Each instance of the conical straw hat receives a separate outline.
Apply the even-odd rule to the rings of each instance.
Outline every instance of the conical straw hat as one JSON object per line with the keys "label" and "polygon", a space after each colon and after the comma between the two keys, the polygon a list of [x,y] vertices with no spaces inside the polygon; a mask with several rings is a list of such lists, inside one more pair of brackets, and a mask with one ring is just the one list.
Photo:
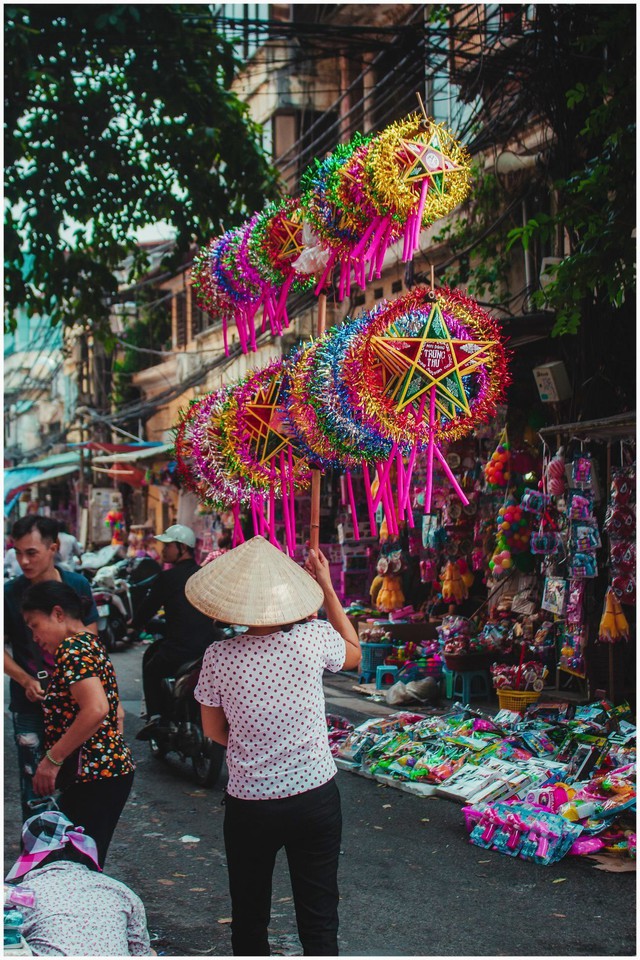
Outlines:
{"label": "conical straw hat", "polygon": [[317,611],[324,599],[323,590],[305,570],[262,537],[256,536],[210,562],[190,577],[185,586],[186,597],[192,605],[210,617],[224,622],[252,626],[280,625],[300,620]]}

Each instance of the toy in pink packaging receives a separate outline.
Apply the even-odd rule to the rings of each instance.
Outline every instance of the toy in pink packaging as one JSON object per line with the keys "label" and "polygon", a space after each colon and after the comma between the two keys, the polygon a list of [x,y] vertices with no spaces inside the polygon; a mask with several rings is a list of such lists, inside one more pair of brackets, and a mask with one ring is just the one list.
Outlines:
{"label": "toy in pink packaging", "polygon": [[590,519],[593,514],[593,498],[590,492],[573,489],[569,493],[567,507],[567,511],[568,517],[572,520],[583,520]]}
{"label": "toy in pink packaging", "polygon": [[583,622],[584,616],[584,606],[585,584],[583,579],[573,579],[569,581],[568,597],[565,616],[568,623],[573,624],[578,624]]}
{"label": "toy in pink packaging", "polygon": [[574,795],[575,791],[566,784],[557,783],[550,786],[535,789],[528,792],[525,797],[525,801],[531,804],[555,813],[565,803]]}
{"label": "toy in pink packaging", "polygon": [[592,463],[590,454],[583,453],[574,459],[571,466],[571,472],[572,482],[583,487],[587,487],[591,486],[592,480]]}

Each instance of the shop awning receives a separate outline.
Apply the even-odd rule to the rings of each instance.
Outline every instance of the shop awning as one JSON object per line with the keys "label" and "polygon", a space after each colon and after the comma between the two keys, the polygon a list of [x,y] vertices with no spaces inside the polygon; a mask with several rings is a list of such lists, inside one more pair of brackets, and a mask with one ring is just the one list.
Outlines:
{"label": "shop awning", "polygon": [[114,443],[95,441],[86,441],[81,443],[68,444],[69,448],[84,449],[105,454],[134,452],[139,450],[157,448],[163,446],[162,442],[154,441],[141,441],[133,443]]}
{"label": "shop awning", "polygon": [[4,511],[6,517],[10,512],[17,497],[21,491],[32,485],[53,480],[77,472],[80,468],[80,463],[76,454],[73,463],[64,463],[51,466],[47,469],[42,469],[42,464],[56,458],[48,458],[44,461],[39,461],[29,466],[11,468],[4,471]]}
{"label": "shop awning", "polygon": [[133,462],[144,459],[149,459],[158,456],[163,456],[169,453],[173,448],[173,442],[162,443],[152,447],[130,451],[123,457],[122,453],[105,456],[101,456],[93,457],[92,462],[94,464],[101,465],[111,463],[120,463],[124,461]]}

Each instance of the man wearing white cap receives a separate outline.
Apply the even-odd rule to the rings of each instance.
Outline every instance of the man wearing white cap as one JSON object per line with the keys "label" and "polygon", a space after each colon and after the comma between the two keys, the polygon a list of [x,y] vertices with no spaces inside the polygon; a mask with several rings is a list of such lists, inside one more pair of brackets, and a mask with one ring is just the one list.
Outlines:
{"label": "man wearing white cap", "polygon": [[162,681],[164,677],[172,676],[181,665],[202,656],[207,647],[217,636],[212,621],[192,606],[185,597],[185,583],[199,568],[194,556],[196,538],[193,530],[181,524],[174,524],[155,538],[162,544],[162,562],[172,565],[171,569],[163,571],[153,582],[132,622],[133,630],[141,630],[162,606],[164,610],[166,627],[164,639],[151,644],[143,658],[143,686],[148,722],[137,735],[137,739],[149,739],[161,720],[162,700]]}

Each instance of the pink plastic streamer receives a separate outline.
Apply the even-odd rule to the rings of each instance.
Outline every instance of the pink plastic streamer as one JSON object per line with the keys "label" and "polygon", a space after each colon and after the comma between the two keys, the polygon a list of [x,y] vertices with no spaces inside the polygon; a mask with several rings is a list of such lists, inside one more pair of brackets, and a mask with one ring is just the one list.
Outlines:
{"label": "pink plastic streamer", "polygon": [[252,493],[250,501],[253,527],[254,535],[256,536],[260,534],[261,530],[258,519],[258,515],[256,505],[256,498]]}
{"label": "pink plastic streamer", "polygon": [[428,515],[431,511],[433,472],[433,459],[435,444],[435,408],[436,392],[434,387],[430,392],[429,433],[429,438],[427,458],[425,497],[424,508],[424,513]]}
{"label": "pink plastic streamer", "polygon": [[349,500],[353,523],[353,532],[355,541],[359,541],[359,530],[355,500],[352,483],[352,478],[350,472],[346,471],[346,481]]}
{"label": "pink plastic streamer", "polygon": [[363,463],[363,475],[367,505],[369,517],[370,528],[372,537],[377,537],[377,526],[375,516],[375,507],[373,501],[371,490],[371,483],[367,465]]}
{"label": "pink plastic streamer", "polygon": [[377,464],[377,469],[379,481],[379,487],[374,499],[374,508],[377,508],[382,499],[382,490],[387,481],[397,450],[397,443],[394,442],[387,461],[382,468],[381,464]]}
{"label": "pink plastic streamer", "polygon": [[459,485],[437,444],[434,447],[435,453],[439,460],[442,467],[450,482],[462,503],[466,506],[469,502],[468,499]]}

